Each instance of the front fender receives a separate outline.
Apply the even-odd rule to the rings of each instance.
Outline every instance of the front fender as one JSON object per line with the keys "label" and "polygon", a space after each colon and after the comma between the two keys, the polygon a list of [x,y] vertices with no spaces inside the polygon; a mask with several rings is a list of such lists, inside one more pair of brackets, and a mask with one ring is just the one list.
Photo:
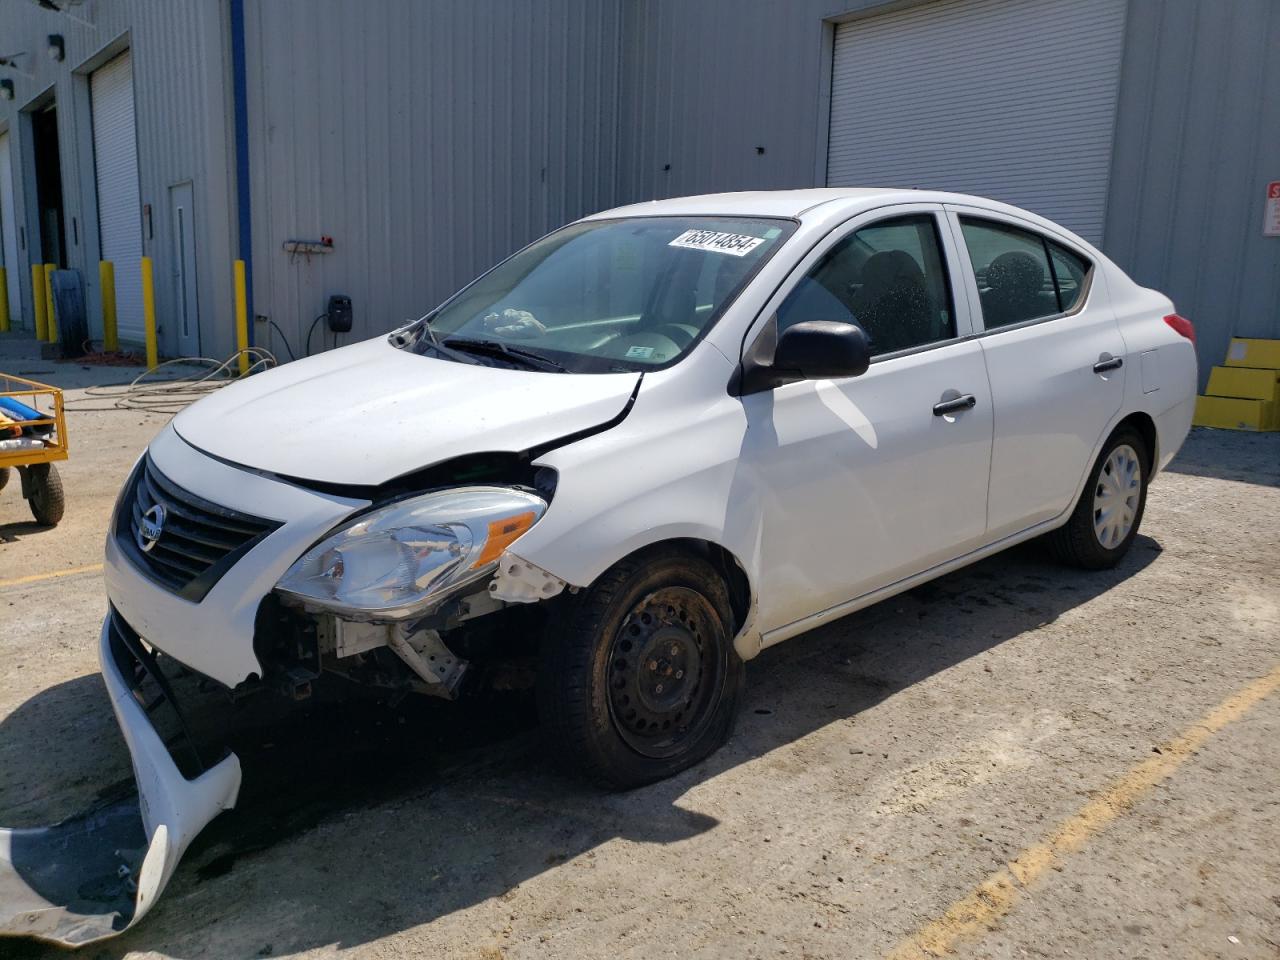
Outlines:
{"label": "front fender", "polygon": [[[751,587],[751,606],[754,611],[762,534],[762,514],[757,480],[740,458],[747,431],[747,417],[740,402],[722,389],[708,389],[728,382],[733,367],[717,350],[705,344],[682,364],[646,377],[631,414],[613,429],[544,454],[535,464],[552,468],[559,474],[555,496],[544,517],[512,547],[514,554],[574,586],[586,587],[617,561],[647,546],[671,540],[690,539],[716,544],[736,558]],[[738,651],[746,659],[759,651],[749,625],[739,636]]]}

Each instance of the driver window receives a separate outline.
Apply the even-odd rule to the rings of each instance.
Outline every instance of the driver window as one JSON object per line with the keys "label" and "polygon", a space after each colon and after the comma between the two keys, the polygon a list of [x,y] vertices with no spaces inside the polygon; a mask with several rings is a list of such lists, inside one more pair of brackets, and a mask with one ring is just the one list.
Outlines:
{"label": "driver window", "polygon": [[881,221],[856,231],[832,248],[789,294],[777,313],[779,333],[791,324],[813,320],[841,321],[859,324],[867,335],[874,356],[955,338],[956,330],[949,283],[935,215],[915,214]]}

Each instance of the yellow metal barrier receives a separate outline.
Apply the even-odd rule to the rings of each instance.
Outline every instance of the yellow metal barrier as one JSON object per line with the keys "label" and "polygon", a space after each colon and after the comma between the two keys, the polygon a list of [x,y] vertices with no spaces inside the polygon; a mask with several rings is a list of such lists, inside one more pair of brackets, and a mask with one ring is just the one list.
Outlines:
{"label": "yellow metal barrier", "polygon": [[248,346],[248,330],[246,276],[246,266],[243,260],[237,259],[234,264],[235,309],[236,323],[236,338],[237,348],[240,352],[239,357],[239,370],[241,376],[248,375],[250,360],[247,352]]}
{"label": "yellow metal barrier", "polygon": [[43,269],[43,279],[47,321],[48,342],[55,344],[58,340],[58,332],[54,297],[52,287],[52,277],[57,268],[57,264],[45,263]]}
{"label": "yellow metal barrier", "polygon": [[116,293],[114,271],[114,264],[110,261],[102,260],[99,264],[99,276],[101,292],[103,332],[103,348],[105,352],[115,352],[119,350],[116,305]]}
{"label": "yellow metal barrier", "polygon": [[48,338],[43,265],[39,264],[31,264],[32,282],[32,295],[36,338],[40,341],[46,341]]}
{"label": "yellow metal barrier", "polygon": [[10,320],[8,302],[7,271],[5,267],[0,266],[0,332],[9,332],[10,328]]}
{"label": "yellow metal barrier", "polygon": [[141,270],[147,367],[151,369],[158,365],[158,348],[155,309],[153,270],[152,258],[148,257],[141,257]]}

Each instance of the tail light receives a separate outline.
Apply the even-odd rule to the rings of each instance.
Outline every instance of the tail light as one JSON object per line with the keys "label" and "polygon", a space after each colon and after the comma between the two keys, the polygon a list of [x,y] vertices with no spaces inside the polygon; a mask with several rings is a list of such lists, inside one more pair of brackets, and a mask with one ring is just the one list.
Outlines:
{"label": "tail light", "polygon": [[1196,339],[1194,327],[1191,321],[1175,313],[1164,317],[1164,322],[1170,326],[1175,332],[1194,343]]}

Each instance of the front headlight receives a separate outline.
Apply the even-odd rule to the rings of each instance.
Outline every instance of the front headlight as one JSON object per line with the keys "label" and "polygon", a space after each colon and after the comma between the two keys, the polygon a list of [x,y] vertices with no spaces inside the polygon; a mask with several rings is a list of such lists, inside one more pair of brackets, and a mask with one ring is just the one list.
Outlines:
{"label": "front headlight", "polygon": [[405,500],[361,516],[355,523],[313,547],[288,569],[276,589],[320,608],[387,619],[401,619],[418,613],[429,601],[493,571],[502,552],[541,518],[548,504],[538,495],[514,488],[477,486],[441,491]]}

